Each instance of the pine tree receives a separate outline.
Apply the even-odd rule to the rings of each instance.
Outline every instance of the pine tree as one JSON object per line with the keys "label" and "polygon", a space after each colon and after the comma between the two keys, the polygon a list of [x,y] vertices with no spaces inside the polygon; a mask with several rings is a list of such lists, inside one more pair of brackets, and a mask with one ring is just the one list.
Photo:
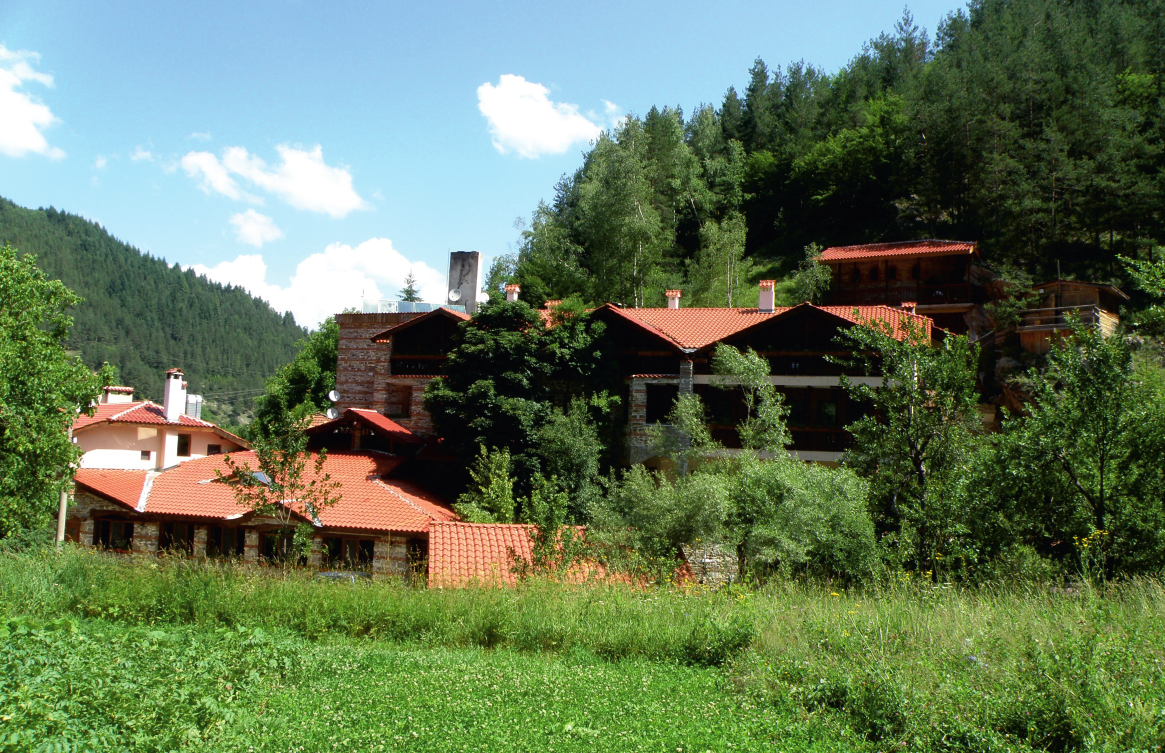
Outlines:
{"label": "pine tree", "polygon": [[416,286],[416,279],[413,271],[410,269],[405,281],[405,287],[399,292],[400,300],[406,302],[418,302],[422,300],[418,289]]}

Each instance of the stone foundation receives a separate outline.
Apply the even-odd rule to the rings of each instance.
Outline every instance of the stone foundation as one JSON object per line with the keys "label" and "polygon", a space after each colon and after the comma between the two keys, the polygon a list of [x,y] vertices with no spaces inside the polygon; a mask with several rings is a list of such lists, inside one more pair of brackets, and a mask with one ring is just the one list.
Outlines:
{"label": "stone foundation", "polygon": [[697,583],[713,587],[717,587],[733,583],[739,577],[739,562],[736,554],[728,548],[715,544],[681,546],[681,553],[691,569]]}

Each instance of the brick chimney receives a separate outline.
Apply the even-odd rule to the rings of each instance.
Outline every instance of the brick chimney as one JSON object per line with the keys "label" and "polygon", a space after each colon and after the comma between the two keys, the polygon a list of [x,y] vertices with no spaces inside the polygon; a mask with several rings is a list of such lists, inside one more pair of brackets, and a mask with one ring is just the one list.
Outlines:
{"label": "brick chimney", "polygon": [[163,408],[166,420],[170,422],[177,422],[186,409],[186,383],[184,379],[184,373],[181,369],[175,368],[167,371],[165,375]]}
{"label": "brick chimney", "polygon": [[759,283],[759,299],[758,310],[762,313],[773,313],[775,306],[775,293],[774,288],[775,284],[775,280],[761,280]]}
{"label": "brick chimney", "polygon": [[676,289],[674,290],[667,290],[666,295],[668,302],[668,309],[679,309],[679,301],[682,294],[681,290]]}
{"label": "brick chimney", "polygon": [[506,298],[507,302],[512,302],[517,301],[520,293],[520,286],[517,284],[507,284],[505,287]]}

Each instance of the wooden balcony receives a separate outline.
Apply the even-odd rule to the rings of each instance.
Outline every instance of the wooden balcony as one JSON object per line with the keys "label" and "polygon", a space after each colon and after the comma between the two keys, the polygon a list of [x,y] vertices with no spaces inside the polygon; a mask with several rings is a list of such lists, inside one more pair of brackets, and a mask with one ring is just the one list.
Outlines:
{"label": "wooden balcony", "polygon": [[982,301],[981,288],[966,283],[941,285],[905,284],[893,283],[877,287],[873,286],[854,289],[832,290],[829,296],[829,303],[833,305],[882,305],[897,306],[906,301],[915,302],[919,305],[934,305],[968,303],[978,303]]}

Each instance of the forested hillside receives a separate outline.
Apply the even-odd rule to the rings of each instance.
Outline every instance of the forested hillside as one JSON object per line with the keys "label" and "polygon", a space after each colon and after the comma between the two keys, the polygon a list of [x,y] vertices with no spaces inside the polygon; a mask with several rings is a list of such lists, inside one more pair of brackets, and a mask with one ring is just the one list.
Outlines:
{"label": "forested hillside", "polygon": [[989,262],[1021,268],[1038,277],[1054,274],[1059,259],[1066,276],[1123,282],[1117,254],[1146,257],[1165,239],[1165,153],[1162,148],[1165,5],[1161,0],[977,0],[943,22],[932,40],[906,16],[893,33],[873,40],[845,68],[830,74],[801,61],[773,69],[758,59],[743,93],[730,87],[718,107],[703,104],[686,116],[679,107],[655,107],[596,142],[579,169],[559,182],[553,202],[537,207],[518,253],[491,281],[513,277],[532,300],[578,293],[589,299],[662,306],[664,288],[683,286],[686,304],[725,305],[733,288],[739,302],[759,275],[786,273],[810,243],[829,245],[936,237],[979,241]]}
{"label": "forested hillside", "polygon": [[175,366],[185,369],[192,392],[220,396],[209,401],[219,418],[234,421],[251,409],[251,397],[239,391],[262,389],[265,379],[295,356],[295,343],[307,334],[289,314],[282,315],[241,288],[216,284],[142,252],[116,239],[94,222],[52,208],[29,211],[0,198],[0,244],[9,243],[23,253],[36,254],[38,266],[84,298],[73,313],[75,323],[68,346],[80,351],[85,364],[95,369],[106,361],[118,368],[121,382],[136,387],[138,396],[161,399],[162,371]]}

